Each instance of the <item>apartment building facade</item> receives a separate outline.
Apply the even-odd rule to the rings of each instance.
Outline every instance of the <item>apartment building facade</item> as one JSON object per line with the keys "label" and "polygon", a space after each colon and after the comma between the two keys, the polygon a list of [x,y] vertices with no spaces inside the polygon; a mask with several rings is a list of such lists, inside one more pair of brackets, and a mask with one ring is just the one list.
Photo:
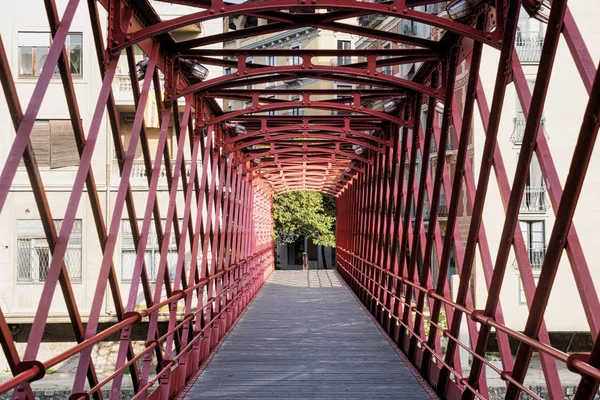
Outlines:
{"label": "apartment building facade", "polygon": [[[4,211],[0,216],[0,269],[4,271],[0,284],[2,308],[9,323],[28,323],[36,312],[50,262],[51,257],[25,167],[19,167]],[[46,93],[32,133],[32,144],[56,225],[59,231],[79,162],[79,158],[61,80],[57,73]],[[26,108],[52,41],[45,10],[39,7],[39,2],[26,0],[18,2],[0,2],[1,33],[21,105]],[[102,254],[88,198],[84,196],[81,201],[65,259],[78,307],[84,318],[91,305],[102,259]],[[67,52],[83,126],[86,132],[90,125],[101,82],[88,11],[82,2],[70,27]],[[111,219],[120,174],[114,148],[111,130],[106,116],[102,122],[92,165],[98,195],[107,225]],[[120,132],[124,147],[128,145],[134,116],[134,103],[127,58],[124,51],[120,58],[112,89],[119,114]],[[113,261],[123,294],[128,292],[135,256],[133,241],[125,210]],[[130,182],[138,217],[142,214],[147,199],[148,181],[139,144]],[[159,124],[155,98],[151,94],[144,114],[150,152],[154,157],[158,140]],[[0,159],[5,160],[15,135],[6,103],[0,106]],[[185,40],[222,32],[222,22],[215,21],[187,26],[175,32],[176,39]],[[156,274],[159,244],[156,233],[152,227],[146,252],[146,262],[151,281]],[[198,10],[192,7],[151,2],[157,14],[166,20]],[[68,322],[66,307],[60,296],[55,296],[50,315],[50,322]],[[163,172],[159,180],[158,201],[165,205],[168,200],[166,179]],[[168,145],[173,158],[177,147],[174,129],[171,125]],[[107,300],[103,319],[113,319],[114,311]],[[208,66],[210,79],[221,75],[221,69]],[[61,15],[68,1],[57,0],[58,11]],[[146,56],[136,47],[135,62],[141,61]],[[100,20],[106,29],[107,14],[100,8]],[[188,152],[186,159],[189,171],[190,158]],[[171,237],[171,248],[176,249]]]}
{"label": "apartment building facade", "polygon": [[[330,49],[352,49],[358,37],[346,33],[329,31],[316,28],[307,27],[238,40],[223,43],[225,49],[288,49],[307,50]],[[333,252],[331,248],[327,248],[321,251],[320,245],[314,245],[310,239],[301,237],[294,242],[277,246],[279,267],[283,269],[298,269],[303,267],[303,256],[307,257],[307,263],[311,269],[328,267],[333,268]],[[353,89],[357,86],[346,82],[339,82],[307,77],[256,85],[248,85],[245,89],[261,88],[276,89],[300,89],[308,91],[324,89],[334,90],[339,89]],[[223,19],[223,31],[229,32],[244,28],[265,25],[270,22],[265,19],[240,16]],[[255,63],[263,65],[274,66],[301,65],[302,61],[301,56],[280,57],[271,56],[246,59],[246,63]],[[288,115],[292,116],[313,115],[329,115],[336,112],[319,109],[301,108],[291,108],[277,111],[270,111],[267,115]],[[312,62],[316,65],[336,66],[350,64],[356,61],[356,57],[312,57]],[[224,100],[223,111],[233,111],[251,107],[251,103],[239,100]],[[273,94],[270,99],[286,101],[300,101],[300,95],[281,95]],[[329,95],[318,95],[310,97],[315,100],[320,100],[333,97]],[[224,75],[235,72],[233,68],[227,67],[222,70]],[[355,24],[355,19],[343,21]]]}
{"label": "apartment building facade", "polygon": [[[576,66],[560,54],[569,51],[562,42],[557,55],[556,67],[541,123],[541,127],[555,160],[560,182],[564,184],[573,148],[566,136],[566,132],[576,133],[578,128],[572,124],[582,118],[574,112],[587,94],[581,82],[562,82],[560,76],[575,72]],[[554,220],[554,211],[559,204],[551,202],[549,182],[542,162],[535,155],[529,168],[525,192],[520,205],[519,223],[535,283],[539,277]],[[577,292],[571,270],[569,257],[565,255],[562,259],[554,289],[545,317],[548,330],[552,332],[589,332],[589,326],[579,298],[575,296],[564,297],[559,294]],[[514,84],[508,86],[498,139],[498,145],[502,154],[513,154],[502,161],[510,181],[514,176],[525,127],[526,117]],[[533,90],[538,65],[541,57],[545,25],[522,10],[519,18],[515,46],[529,89]],[[599,236],[596,227],[600,219],[596,202],[598,184],[594,182],[586,185],[576,217],[580,222],[577,227],[587,259],[576,262],[586,262],[592,271],[594,282],[600,282],[600,272],[592,267],[600,257],[600,252],[593,250]],[[510,327],[520,330],[524,328],[528,312],[521,274],[513,250],[501,295],[504,318]],[[485,230],[489,241],[492,267],[504,221],[505,205],[496,176],[490,183],[484,211]],[[439,41],[442,32],[436,28],[410,21],[382,15],[369,15],[358,19],[359,24],[380,30]],[[477,111],[472,126],[469,148],[469,159],[473,172],[472,179],[476,184],[486,131]],[[480,70],[481,84],[488,98],[492,98],[499,52],[484,45],[483,63]],[[492,277],[484,272],[481,249],[478,249],[471,289],[476,309],[484,307],[487,296],[486,281]],[[464,184],[457,221],[463,243],[468,232],[472,205]],[[598,37],[598,32],[594,30],[594,13],[580,5],[573,5],[572,12],[581,23],[580,27],[584,36]],[[462,111],[469,64],[464,63],[458,67],[455,85],[455,107]],[[379,72],[411,80],[419,68],[418,63],[382,67]],[[456,133],[451,125],[445,160],[451,183],[454,174],[457,150]],[[355,44],[356,49],[409,47],[405,45],[374,39],[361,38]],[[437,149],[433,143],[432,148],[418,154],[417,174],[423,157],[429,160],[429,169],[431,176],[437,162]],[[442,238],[445,231],[445,223],[447,219],[447,207],[444,191],[449,186],[443,185],[438,216]],[[447,17],[445,3],[439,3],[421,7],[421,11]],[[458,273],[452,255],[448,276],[451,292]],[[383,101],[362,104],[373,109],[386,110]],[[600,55],[600,45],[589,49],[596,61]],[[434,283],[437,278],[437,260],[431,267]],[[426,205],[424,225],[428,227],[428,216],[431,212]],[[437,115],[440,120],[443,105],[439,104]],[[555,197],[561,189],[556,188]]]}

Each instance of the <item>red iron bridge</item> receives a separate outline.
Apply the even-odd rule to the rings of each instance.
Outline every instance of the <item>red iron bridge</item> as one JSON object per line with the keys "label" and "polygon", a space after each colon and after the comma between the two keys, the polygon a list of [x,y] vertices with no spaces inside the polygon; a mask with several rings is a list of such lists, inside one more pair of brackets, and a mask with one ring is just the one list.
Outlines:
{"label": "red iron bridge", "polygon": [[[169,0],[197,10],[187,15],[162,20],[148,0],[33,0],[18,3],[46,13],[51,41],[26,94],[19,90],[22,72],[10,63],[14,40],[0,40],[0,79],[12,130],[4,144],[0,182],[0,215],[10,219],[18,185],[31,193],[50,254],[25,344],[15,340],[4,301],[0,310],[0,343],[11,375],[0,382],[0,392],[15,399],[34,399],[40,384],[53,381],[54,367],[71,361],[70,399],[132,398],[304,398],[595,399],[600,381],[600,314],[597,239],[578,234],[574,220],[587,198],[585,182],[595,186],[594,147],[600,124],[600,76],[598,72],[598,30],[587,39],[577,23],[579,16],[599,18],[598,3],[560,0],[392,0],[374,1],[336,0]],[[317,191],[337,197],[335,269],[311,271],[275,271],[273,196],[296,190]],[[57,202],[45,184],[48,154],[38,151],[40,111],[47,102],[64,102],[78,163],[60,178],[69,195]],[[356,48],[216,48],[212,45],[310,27],[394,44]],[[86,212],[84,240],[97,242],[100,267],[85,278],[90,301],[82,305],[68,258],[83,206]],[[570,319],[574,303],[591,339],[588,352],[571,352],[550,341],[550,318]],[[535,229],[524,223],[519,214],[538,206],[530,168],[534,160],[540,171],[551,224],[541,258],[535,250]],[[82,58],[95,66],[86,83],[96,88],[92,99],[80,97],[73,51],[73,20],[84,13],[91,35],[84,42],[95,50]],[[174,34],[180,28],[241,16],[266,22],[188,40]],[[56,303],[68,320],[72,344],[49,356],[41,352]],[[126,133],[115,101],[114,84],[120,59],[126,59],[131,96],[131,129]],[[106,155],[105,131],[117,161],[119,177],[108,205],[103,174],[94,174],[95,160]],[[428,37],[376,28],[362,22],[376,16],[406,21],[436,32]],[[133,243],[131,280],[124,285],[115,266],[116,250],[125,231]],[[502,291],[516,274],[522,298],[523,324],[516,324]],[[312,89],[274,83],[306,79],[345,83],[344,89]],[[503,124],[516,102],[521,120],[511,138],[518,148],[506,146]],[[522,10],[544,27],[535,43],[518,26]],[[96,348],[108,341],[116,344],[108,356],[111,371],[99,373]],[[539,45],[539,62],[533,69],[517,51],[532,43]],[[145,188],[132,190],[132,173],[136,160],[143,160]],[[543,113],[553,96],[574,113]],[[157,138],[150,147],[148,109],[158,115]],[[583,231],[599,223],[597,208],[577,223]],[[569,120],[549,141],[544,121]],[[545,390],[534,389],[526,380],[536,364]],[[242,102],[245,107],[223,111],[221,100]],[[567,394],[563,380],[565,370],[577,379]],[[214,78],[205,65],[226,69],[231,72]],[[156,261],[146,253],[150,239],[157,241]],[[415,67],[412,74],[388,73],[406,65]],[[273,57],[293,60],[285,63],[257,62]],[[569,97],[570,88],[580,88],[580,96]],[[562,270],[569,274],[569,285],[563,286]],[[115,311],[109,319],[103,314],[107,306]],[[166,181],[164,196],[157,189]]]}

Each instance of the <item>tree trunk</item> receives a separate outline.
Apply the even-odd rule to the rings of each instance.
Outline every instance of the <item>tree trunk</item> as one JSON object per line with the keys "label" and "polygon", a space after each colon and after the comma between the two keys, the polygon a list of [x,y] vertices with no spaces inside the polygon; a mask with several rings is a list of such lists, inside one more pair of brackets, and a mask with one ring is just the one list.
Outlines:
{"label": "tree trunk", "polygon": [[325,250],[325,246],[319,246],[321,247],[321,251],[323,262],[323,266],[326,271],[328,268],[326,259]]}

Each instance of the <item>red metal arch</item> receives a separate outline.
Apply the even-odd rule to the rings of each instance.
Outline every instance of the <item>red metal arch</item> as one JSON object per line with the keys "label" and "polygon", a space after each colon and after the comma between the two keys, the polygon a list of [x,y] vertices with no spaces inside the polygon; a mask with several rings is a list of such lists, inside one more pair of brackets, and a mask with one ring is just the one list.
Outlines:
{"label": "red metal arch", "polygon": [[322,187],[293,187],[286,190],[280,190],[276,191],[275,195],[278,195],[286,193],[293,192],[308,190],[314,191],[333,196],[333,197],[337,197],[339,196],[338,192]]}
{"label": "red metal arch", "polygon": [[192,24],[232,15],[243,14],[254,14],[267,11],[276,11],[293,8],[322,9],[334,9],[364,12],[399,17],[430,25],[497,47],[502,44],[493,39],[498,38],[500,32],[496,31],[492,34],[488,34],[472,27],[452,20],[413,10],[406,7],[406,0],[397,0],[390,4],[351,1],[317,0],[308,4],[292,0],[266,0],[259,2],[247,2],[235,5],[226,4],[221,1],[211,1],[209,9],[158,23],[134,32],[119,32],[125,40],[121,43],[113,43],[110,51],[117,52],[145,40],[171,31]]}
{"label": "red metal arch", "polygon": [[239,141],[249,139],[255,136],[264,135],[265,139],[269,138],[271,133],[287,132],[295,130],[305,130],[339,133],[341,136],[329,136],[332,138],[339,138],[346,141],[348,135],[352,135],[388,147],[392,144],[390,141],[374,135],[370,135],[361,131],[327,125],[308,125],[308,123],[303,124],[303,126],[297,128],[293,126],[286,126],[260,129],[262,130],[251,131],[245,134],[231,137],[224,140],[223,139],[222,146],[234,144]]}
{"label": "red metal arch", "polygon": [[254,145],[275,143],[282,140],[289,139],[296,139],[300,138],[305,139],[324,139],[329,140],[330,143],[335,144],[343,143],[356,145],[378,152],[384,151],[384,148],[373,145],[367,142],[347,137],[343,138],[339,136],[334,136],[322,133],[318,134],[302,135],[295,134],[286,134],[274,136],[270,136],[256,139],[236,145],[230,148],[225,146],[225,152],[235,152]]}
{"label": "red metal arch", "polygon": [[287,167],[280,166],[285,163],[295,163],[294,166],[299,165],[296,163],[322,163],[326,164],[329,163],[342,165],[346,162],[346,167],[357,172],[363,173],[364,169],[352,163],[352,160],[346,159],[337,159],[334,154],[331,158],[314,156],[304,155],[300,157],[279,158],[278,160],[260,162],[261,164],[243,168],[247,172],[253,172],[263,168],[276,166],[283,170]]}
{"label": "red metal arch", "polygon": [[[440,99],[443,99],[444,88],[432,88],[417,82],[381,73],[376,70],[376,61],[374,57],[366,70],[361,68],[353,68],[342,66],[325,66],[313,64],[304,60],[303,64],[287,66],[279,66],[259,68],[248,68],[245,61],[246,56],[238,57],[238,71],[229,75],[225,75],[191,85],[174,93],[165,93],[168,95],[175,94],[176,97],[180,97],[194,93],[208,91],[223,83],[239,82],[239,86],[244,85],[244,79],[255,77],[261,77],[265,75],[273,75],[273,81],[283,80],[278,76],[288,74],[293,74],[297,76],[310,77],[320,75],[317,73],[327,74],[336,77],[341,77],[343,76],[368,78],[373,84],[382,83],[395,87],[407,89]],[[167,100],[172,101],[175,97],[173,97]]]}
{"label": "red metal arch", "polygon": [[318,164],[312,164],[305,165],[297,164],[293,166],[287,166],[285,169],[281,168],[274,168],[262,169],[257,173],[252,176],[252,180],[253,179],[264,177],[264,175],[269,175],[281,173],[293,173],[299,171],[322,171],[324,167],[333,170],[339,175],[343,175],[349,177],[354,177],[360,168],[355,169],[351,169],[351,172],[344,171],[348,168],[348,165],[343,163],[333,162],[328,163]]}
{"label": "red metal arch", "polygon": [[[238,165],[259,158],[272,156],[277,160],[279,154],[300,153],[304,155],[311,154],[318,154],[322,153],[345,157],[349,158],[351,160],[356,160],[369,165],[373,164],[373,160],[362,157],[353,152],[344,151],[338,149],[331,149],[316,147],[312,148],[308,148],[308,146],[296,147],[290,147],[279,149],[274,149],[272,144],[270,149],[266,151],[245,156],[243,158],[240,162],[236,163]],[[305,146],[306,142],[304,142]]]}
{"label": "red metal arch", "polygon": [[334,103],[318,102],[311,102],[295,101],[275,104],[254,106],[249,108],[233,111],[216,116],[209,120],[200,122],[203,126],[207,126],[216,124],[249,114],[261,113],[271,111],[287,110],[296,108],[309,109],[318,109],[334,111],[342,111],[372,116],[391,123],[403,126],[410,126],[410,120],[404,120],[383,112],[370,109],[361,106],[357,107]]}

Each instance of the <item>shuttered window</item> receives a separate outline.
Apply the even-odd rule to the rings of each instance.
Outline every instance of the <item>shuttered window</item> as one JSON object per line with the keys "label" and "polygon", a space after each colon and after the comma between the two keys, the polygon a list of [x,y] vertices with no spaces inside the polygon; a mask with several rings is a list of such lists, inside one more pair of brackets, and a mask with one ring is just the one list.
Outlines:
{"label": "shuttered window", "polygon": [[37,120],[34,125],[31,136],[31,141],[37,163],[41,167],[48,167],[52,169],[75,166],[79,165],[79,155],[75,141],[72,126],[70,120]]}
{"label": "shuttered window", "polygon": [[75,141],[72,126],[70,120],[50,120],[50,168],[59,168],[73,166],[77,166],[79,163],[79,155]]}

